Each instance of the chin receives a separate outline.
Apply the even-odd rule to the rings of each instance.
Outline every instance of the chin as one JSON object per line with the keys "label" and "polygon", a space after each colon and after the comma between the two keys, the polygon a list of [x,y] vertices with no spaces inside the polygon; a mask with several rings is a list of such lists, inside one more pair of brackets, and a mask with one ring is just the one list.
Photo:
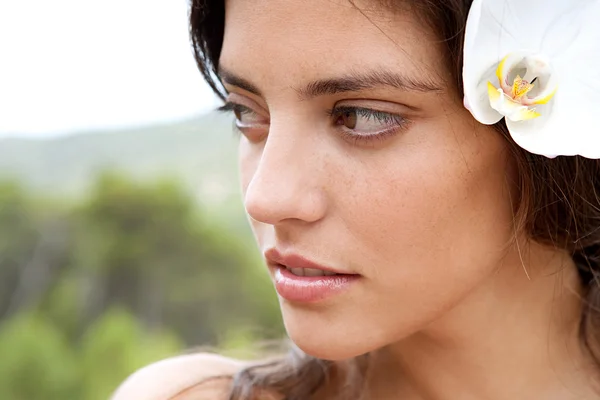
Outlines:
{"label": "chin", "polygon": [[324,360],[339,361],[354,358],[389,344],[384,340],[382,335],[375,334],[365,323],[356,323],[361,319],[343,319],[339,315],[328,316],[328,313],[311,310],[291,310],[284,308],[283,313],[285,327],[289,337],[295,344],[299,348],[308,355]]}
{"label": "chin", "polygon": [[341,340],[333,341],[316,338],[310,338],[309,337],[290,334],[289,335],[294,344],[305,353],[313,357],[324,360],[335,361],[340,361],[353,358],[369,352],[371,350],[361,350],[361,347],[353,346],[345,341]]}

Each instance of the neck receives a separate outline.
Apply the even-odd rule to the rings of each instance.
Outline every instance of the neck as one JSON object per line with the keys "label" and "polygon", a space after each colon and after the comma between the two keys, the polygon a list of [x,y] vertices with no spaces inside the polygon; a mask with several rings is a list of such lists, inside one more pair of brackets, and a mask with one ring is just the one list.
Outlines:
{"label": "neck", "polygon": [[371,371],[367,379],[371,399],[401,398],[409,400],[426,399],[501,399],[520,398],[575,399],[597,398],[598,392],[592,394],[592,379],[593,363],[581,343],[579,334],[582,289],[576,267],[568,254],[531,243],[524,255],[516,251],[508,255],[498,270],[450,311],[423,330],[397,343],[373,353]]}

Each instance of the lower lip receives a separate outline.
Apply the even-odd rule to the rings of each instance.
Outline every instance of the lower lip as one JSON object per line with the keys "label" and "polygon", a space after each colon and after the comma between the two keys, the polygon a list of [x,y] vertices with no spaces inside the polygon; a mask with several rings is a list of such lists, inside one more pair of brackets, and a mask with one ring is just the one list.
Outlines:
{"label": "lower lip", "polygon": [[298,276],[293,274],[287,268],[280,266],[276,266],[274,273],[276,290],[281,297],[289,301],[295,302],[312,303],[318,302],[349,289],[353,283],[359,279],[360,275],[344,275],[322,276]]}

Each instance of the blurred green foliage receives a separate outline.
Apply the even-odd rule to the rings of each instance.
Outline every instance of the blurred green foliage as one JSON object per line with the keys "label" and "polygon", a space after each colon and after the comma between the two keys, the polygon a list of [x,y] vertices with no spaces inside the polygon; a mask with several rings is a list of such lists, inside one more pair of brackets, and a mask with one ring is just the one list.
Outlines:
{"label": "blurred green foliage", "polygon": [[13,182],[0,183],[0,399],[5,400],[106,400],[121,381],[137,369],[154,361],[179,354],[198,345],[234,351],[251,347],[254,341],[281,336],[282,331],[277,302],[248,232],[232,231],[198,206],[196,201],[174,180],[164,179],[153,182],[140,183],[114,173],[106,173],[99,178],[86,198],[73,205],[31,194]]}

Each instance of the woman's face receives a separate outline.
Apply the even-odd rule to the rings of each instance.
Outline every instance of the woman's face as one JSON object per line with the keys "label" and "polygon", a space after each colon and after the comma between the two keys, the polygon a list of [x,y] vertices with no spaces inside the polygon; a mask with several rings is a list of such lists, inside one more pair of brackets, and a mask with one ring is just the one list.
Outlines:
{"label": "woman's face", "polygon": [[[437,39],[423,21],[406,10],[389,11],[370,1],[351,3],[345,0],[230,0],[226,2],[225,36],[220,62],[221,75],[241,126],[240,167],[245,206],[262,253],[278,262],[294,260],[293,254],[339,272],[354,274],[352,278],[309,277],[293,278],[284,270],[288,286],[280,300],[285,325],[291,338],[307,353],[326,359],[349,358],[393,343],[424,328],[466,298],[498,267],[512,233],[512,208],[507,185],[507,144],[493,129],[477,124],[465,108],[450,75]],[[278,267],[271,263],[269,270],[274,281],[280,279]]]}

